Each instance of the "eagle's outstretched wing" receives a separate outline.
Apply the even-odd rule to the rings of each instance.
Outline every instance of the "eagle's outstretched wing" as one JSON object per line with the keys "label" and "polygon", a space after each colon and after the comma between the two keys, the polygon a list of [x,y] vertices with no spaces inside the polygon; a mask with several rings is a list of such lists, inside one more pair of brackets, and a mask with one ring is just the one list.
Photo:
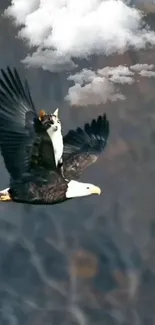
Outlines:
{"label": "eagle's outstretched wing", "polygon": [[79,128],[75,130],[70,130],[64,138],[64,151],[63,155],[64,167],[65,176],[70,179],[73,178],[79,178],[82,172],[90,165],[95,162],[100,154],[104,149],[106,145],[109,134],[109,122],[107,118],[105,113],[103,116],[99,116],[96,121],[94,118],[90,124],[86,123],[83,129]]}
{"label": "eagle's outstretched wing", "polygon": [[[16,69],[12,69],[12,70],[8,67],[6,71],[1,68],[0,87],[0,149],[7,169],[12,179],[16,179],[20,178],[23,173],[29,172],[30,165],[33,161],[33,157],[34,145],[36,138],[36,134],[39,138],[40,134],[39,125],[40,122],[33,102],[31,96],[28,84],[26,80],[23,84]],[[49,150],[51,147],[50,156],[52,158],[53,150],[52,144],[50,140]],[[44,134],[48,138],[46,131],[42,131],[41,138]],[[36,160],[40,158],[36,155],[34,155]]]}

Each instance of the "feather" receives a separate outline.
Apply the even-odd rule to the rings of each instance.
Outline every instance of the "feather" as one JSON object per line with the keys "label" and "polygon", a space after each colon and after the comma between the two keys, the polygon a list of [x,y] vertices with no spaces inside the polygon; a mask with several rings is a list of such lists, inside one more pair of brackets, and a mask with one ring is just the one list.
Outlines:
{"label": "feather", "polygon": [[[31,167],[34,167],[34,160],[37,167],[41,161],[41,165],[46,167],[46,161],[50,156],[49,162],[53,169],[56,169],[52,143],[51,142],[47,133],[46,130],[43,130],[33,103],[27,79],[23,84],[16,69],[10,69],[9,66],[5,72],[2,68],[1,70],[0,85],[0,149],[7,169],[10,174],[11,178],[16,179],[20,178],[24,173],[28,172]],[[42,143],[45,139],[45,146],[48,141],[48,155],[45,155],[45,161],[44,158],[44,152]],[[38,138],[38,143],[36,144]]]}
{"label": "feather", "polygon": [[96,121],[94,118],[91,123],[92,124],[86,123],[84,126],[84,130],[78,127],[75,131],[71,129],[64,138],[64,150],[63,154],[64,168],[64,173],[68,179],[74,178],[78,178],[84,170],[86,168],[91,164],[95,162],[100,154],[104,149],[106,145],[109,134],[109,122],[104,114],[103,116],[99,116]]}

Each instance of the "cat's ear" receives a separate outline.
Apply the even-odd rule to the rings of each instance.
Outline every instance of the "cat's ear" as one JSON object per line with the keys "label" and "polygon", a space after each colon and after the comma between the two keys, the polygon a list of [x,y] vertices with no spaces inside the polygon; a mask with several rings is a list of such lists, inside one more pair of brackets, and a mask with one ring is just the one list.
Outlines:
{"label": "cat's ear", "polygon": [[57,116],[55,117],[58,118],[59,108],[58,108],[54,111],[53,115]]}
{"label": "cat's ear", "polygon": [[43,118],[46,114],[47,113],[43,110],[40,110],[39,115],[39,119],[41,122]]}

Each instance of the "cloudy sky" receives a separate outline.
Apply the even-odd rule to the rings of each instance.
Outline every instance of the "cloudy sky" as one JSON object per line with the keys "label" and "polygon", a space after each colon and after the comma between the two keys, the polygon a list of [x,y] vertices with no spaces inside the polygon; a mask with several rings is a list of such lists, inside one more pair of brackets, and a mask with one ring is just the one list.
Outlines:
{"label": "cloudy sky", "polygon": [[[56,1],[44,0],[14,0],[11,5],[5,10],[4,15],[12,19],[12,23],[17,27],[17,35],[27,46],[27,52],[22,61],[25,66],[39,68],[53,72],[62,72],[66,71],[66,75],[69,74],[68,79],[73,81],[72,86],[68,89],[68,93],[65,98],[71,105],[78,105],[97,104],[104,103],[108,100],[115,101],[124,99],[124,95],[119,92],[119,84],[131,83],[135,82],[135,74],[128,71],[130,67],[125,68],[121,66],[113,71],[111,67],[106,67],[106,75],[100,71],[92,71],[91,66],[91,56],[100,55],[108,56],[117,53],[123,53],[131,48],[138,51],[148,47],[153,48],[155,44],[155,32],[143,21],[144,13],[134,6],[128,6],[125,2],[113,0],[106,1],[102,0],[87,0],[82,2],[69,0],[54,0]],[[141,76],[150,77],[155,77],[154,65],[147,67],[147,61],[145,66],[141,65],[138,72]],[[80,63],[84,58],[87,62],[89,69],[82,71]],[[76,82],[77,78],[77,71],[83,82]],[[90,74],[90,78],[86,78],[86,74]],[[117,87],[114,86],[117,82]]]}

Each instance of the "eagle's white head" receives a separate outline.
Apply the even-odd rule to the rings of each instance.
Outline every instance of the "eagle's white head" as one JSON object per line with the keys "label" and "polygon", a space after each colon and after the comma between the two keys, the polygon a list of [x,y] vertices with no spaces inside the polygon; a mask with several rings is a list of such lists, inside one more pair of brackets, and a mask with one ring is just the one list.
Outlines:
{"label": "eagle's white head", "polygon": [[77,181],[71,180],[68,184],[67,190],[66,193],[66,198],[71,198],[87,196],[94,194],[96,194],[100,195],[101,193],[101,189],[98,187],[92,184],[79,182]]}

